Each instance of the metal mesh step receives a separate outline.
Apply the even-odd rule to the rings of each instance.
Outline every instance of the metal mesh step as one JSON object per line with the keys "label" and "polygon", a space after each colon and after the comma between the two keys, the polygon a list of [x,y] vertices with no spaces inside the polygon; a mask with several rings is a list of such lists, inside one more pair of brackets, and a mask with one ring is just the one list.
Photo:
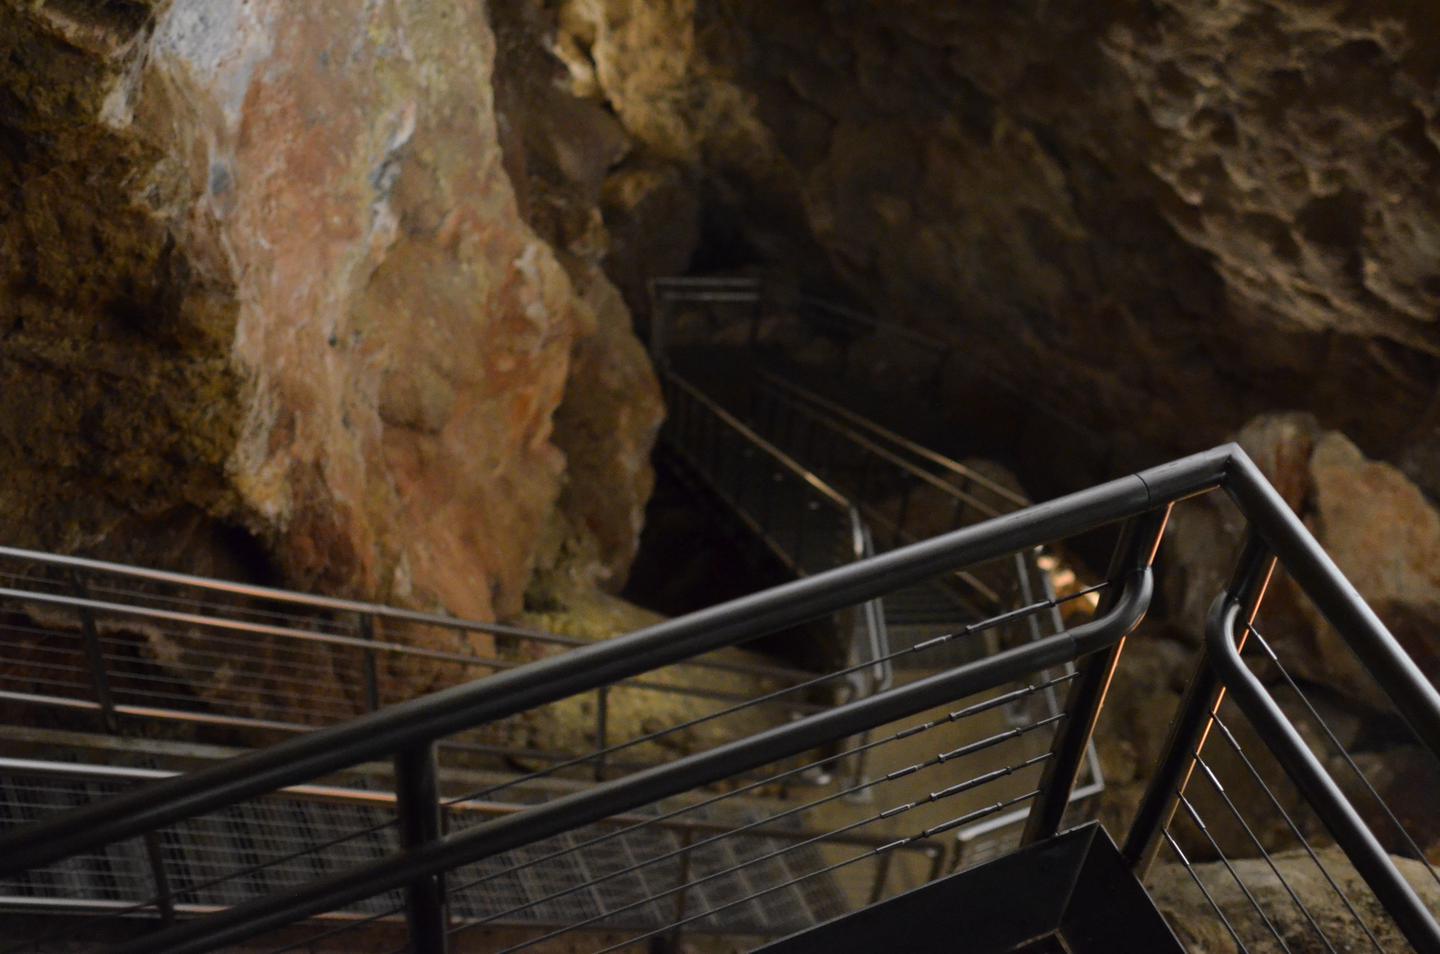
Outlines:
{"label": "metal mesh step", "polygon": [[[736,872],[707,880],[690,890],[686,902],[690,913],[700,913],[756,892],[761,885],[784,883],[823,866],[818,848],[799,847],[757,864],[743,864],[794,845],[794,841],[757,834],[715,840],[692,851],[686,875],[675,857],[608,880],[603,877],[685,848],[684,831],[649,825],[587,847],[584,843],[616,829],[593,825],[452,872],[449,877],[451,914],[461,921],[494,918],[497,925],[551,927],[599,916],[596,928],[648,930],[669,926],[677,918],[674,899],[633,905],[682,883],[736,867]],[[327,801],[282,795],[249,802],[173,826],[157,834],[155,842],[180,913],[195,913],[293,889],[317,879],[379,859],[399,848],[391,806]],[[0,910],[32,912],[38,910],[107,911],[151,902],[159,892],[146,841],[135,839],[0,880]],[[847,910],[845,895],[834,879],[822,875],[727,910],[721,923],[696,922],[700,931],[777,936],[821,923]],[[130,784],[112,780],[13,774],[0,778],[0,830],[120,793]],[[770,811],[738,804],[722,812],[696,810],[691,820],[737,827],[768,817]],[[393,891],[350,906],[345,913],[380,916],[400,910],[401,895]],[[451,830],[485,822],[490,815],[450,812]],[[580,884],[588,887],[552,901],[546,899]]]}

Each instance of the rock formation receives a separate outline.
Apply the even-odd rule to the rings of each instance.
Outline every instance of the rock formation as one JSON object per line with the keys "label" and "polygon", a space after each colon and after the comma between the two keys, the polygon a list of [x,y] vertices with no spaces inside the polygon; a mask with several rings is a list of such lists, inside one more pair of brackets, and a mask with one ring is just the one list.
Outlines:
{"label": "rock formation", "polygon": [[[1342,433],[1322,430],[1311,415],[1281,414],[1259,417],[1239,432],[1238,440],[1308,526],[1345,575],[1427,673],[1440,679],[1440,663],[1432,636],[1440,624],[1440,513],[1415,484],[1392,465],[1367,459]],[[1216,497],[1178,507],[1160,563],[1171,616],[1187,633],[1198,638],[1210,601],[1222,590],[1232,567],[1243,521],[1228,502]],[[1281,574],[1271,583],[1256,626],[1295,678],[1329,687],[1352,699],[1379,703],[1378,692],[1354,656],[1290,579]]]}
{"label": "rock formation", "polygon": [[1440,60],[1435,56],[1436,8],[1399,0],[1322,7],[1293,0],[1115,2],[971,3],[726,0],[555,0],[556,47],[568,62],[576,92],[604,102],[645,149],[703,169],[710,245],[712,258],[740,257],[833,282],[882,313],[963,341],[968,352],[1040,403],[1060,408],[1112,437],[1089,448],[1109,472],[1217,441],[1261,410],[1300,405],[1435,492],[1440,438],[1440,275],[1434,266],[1440,241]]}
{"label": "rock formation", "polygon": [[[1275,871],[1262,860],[1250,859],[1235,862],[1235,868],[1284,941],[1279,943],[1220,862],[1196,865],[1195,871],[1250,951],[1357,951],[1375,948],[1314,862],[1302,852],[1286,852],[1274,857]],[[1149,880],[1155,901],[1187,949],[1218,954],[1240,950],[1188,872],[1178,864],[1170,864],[1153,870]],[[1374,934],[1381,950],[1404,950],[1409,946],[1344,855],[1336,849],[1323,849],[1316,856]],[[1440,890],[1419,862],[1397,857],[1397,865],[1430,910],[1440,912]],[[1309,913],[1308,919],[1280,882],[1282,876]],[[1329,937],[1329,947],[1318,938],[1309,918]]]}
{"label": "rock formation", "polygon": [[[429,607],[478,618],[516,614],[539,560],[565,561],[565,572],[618,586],[632,556],[649,483],[649,452],[660,416],[659,394],[618,295],[597,266],[606,251],[601,227],[592,248],[539,233],[512,172],[535,144],[508,139],[496,98],[497,43],[483,6],[433,2],[342,5],[217,0],[75,3],[0,3],[0,183],[0,374],[0,455],[7,477],[0,505],[5,542],[105,555]],[[545,141],[560,160],[577,145],[578,127],[561,123]],[[588,172],[602,175],[627,147],[622,133]],[[588,210],[598,222],[598,182]]]}

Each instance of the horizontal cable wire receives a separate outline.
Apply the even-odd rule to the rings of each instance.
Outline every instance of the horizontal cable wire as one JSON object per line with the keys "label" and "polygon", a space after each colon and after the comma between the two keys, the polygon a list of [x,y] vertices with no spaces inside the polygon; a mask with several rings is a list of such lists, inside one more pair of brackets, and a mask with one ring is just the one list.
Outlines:
{"label": "horizontal cable wire", "polygon": [[[713,713],[558,763],[513,779],[444,801],[443,805],[479,799],[515,786],[548,777],[566,768],[578,766],[717,718],[772,701],[788,693],[814,687],[901,656],[920,653],[956,638],[975,633],[1034,614],[1051,610],[1109,586],[1108,581],[1072,594],[1039,601],[993,617],[968,624],[958,630],[891,653],[882,660],[871,660],[777,690]],[[393,826],[393,818],[383,823],[330,839],[318,845],[286,854],[277,859],[249,866],[227,877],[213,879],[204,884],[212,887],[228,880],[334,846]],[[156,907],[162,902],[199,889],[192,885],[189,890],[173,890],[167,898],[156,898],[103,916],[102,920]],[[821,761],[834,761],[843,756],[831,756]],[[1029,690],[1017,690],[1015,694],[1024,694]]]}
{"label": "horizontal cable wire", "polygon": [[[719,906],[677,921],[662,928],[650,931],[628,940],[602,949],[595,954],[606,954],[696,921],[713,916],[729,909],[820,875],[830,873],[858,862],[875,857],[914,841],[920,841],[994,814],[1038,796],[1038,789],[971,812],[916,834],[859,854]],[[537,942],[532,941],[525,945],[505,949],[499,954],[509,954]]]}
{"label": "horizontal cable wire", "polygon": [[[910,727],[886,738],[878,739],[826,758],[763,778],[730,792],[720,794],[578,845],[573,848],[547,855],[510,870],[516,870],[603,842],[657,822],[666,821],[685,813],[802,773],[819,764],[840,759],[945,724],[957,721],[1006,704],[1026,695],[1052,688],[1075,678],[1075,674],[1066,674],[1039,684],[1030,685],[949,713],[946,717]],[[393,816],[370,827],[348,832],[265,861],[169,892],[89,920],[90,925],[160,907],[165,902],[256,874],[268,868],[301,858],[395,826],[397,821]],[[511,785],[509,781],[475,793],[445,799],[440,805],[447,807],[486,796]],[[74,932],[74,927],[65,927],[45,937],[46,941],[56,940]],[[19,954],[20,948],[9,948],[5,954]]]}
{"label": "horizontal cable wire", "polygon": [[[460,930],[490,922],[682,855],[694,850],[859,793],[871,788],[1020,737],[1030,731],[1059,721],[1063,715],[1030,726],[1009,730],[866,782],[860,783],[773,815],[709,837],[587,882],[470,923]],[[920,805],[935,802],[1040,763],[1051,757],[1048,752],[1018,765],[995,771],[933,793],[928,799],[874,815],[857,823],[856,827],[900,814]],[[457,892],[533,865],[581,850],[593,842],[500,871],[457,887]],[[821,834],[789,846],[783,851],[788,851],[830,838],[850,829],[846,828]],[[646,822],[626,830],[630,832],[649,826]],[[885,741],[914,736],[914,731]],[[753,861],[765,860],[773,856],[764,856]],[[622,912],[612,910],[607,916]]]}
{"label": "horizontal cable wire", "polygon": [[1198,750],[1192,754],[1213,788],[1226,804],[1234,818],[1239,822],[1251,842],[1324,946],[1332,952],[1336,949],[1308,909],[1290,884],[1281,873],[1273,859],[1242,814],[1210,766],[1206,763]]}
{"label": "horizontal cable wire", "polygon": [[801,683],[765,694],[740,704],[580,756],[462,797],[458,800],[482,798],[511,787],[540,779],[566,768],[574,767],[700,724],[729,715],[750,707],[773,701],[787,693],[816,686],[907,655],[921,653],[958,637],[975,633],[1036,613],[1052,609],[1108,586],[1106,582],[1066,596],[1043,600],[1018,609],[967,625],[963,629],[927,640],[878,658],[855,664]]}

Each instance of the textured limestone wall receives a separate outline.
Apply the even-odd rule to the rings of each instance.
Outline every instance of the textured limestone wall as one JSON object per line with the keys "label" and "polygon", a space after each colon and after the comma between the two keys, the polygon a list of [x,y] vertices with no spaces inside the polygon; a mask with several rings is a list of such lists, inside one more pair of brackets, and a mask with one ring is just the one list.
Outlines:
{"label": "textured limestone wall", "polygon": [[1440,412],[1440,192],[1440,11],[1412,0],[1319,4],[1297,0],[1156,0],[1146,3],[1039,0],[967,3],[725,0],[559,0],[557,22],[576,87],[608,101],[628,130],[655,151],[701,165],[715,208],[746,208],[738,220],[758,258],[838,280],[875,309],[965,340],[975,357],[1035,396],[1109,432],[1122,422],[1139,436],[1117,435],[1113,468],[1214,442],[1266,409],[1302,406],[1436,491]]}
{"label": "textured limestone wall", "polygon": [[657,389],[616,292],[597,267],[606,247],[562,242],[533,225],[516,169],[528,145],[510,141],[496,99],[497,41],[484,5],[433,1],[325,4],[230,0],[112,3],[5,0],[0,6],[0,368],[0,526],[6,543],[84,551],[229,575],[251,574],[264,562],[287,584],[445,609],[475,618],[517,613],[539,560],[560,561],[587,581],[623,581],[649,487],[648,454],[661,413]]}

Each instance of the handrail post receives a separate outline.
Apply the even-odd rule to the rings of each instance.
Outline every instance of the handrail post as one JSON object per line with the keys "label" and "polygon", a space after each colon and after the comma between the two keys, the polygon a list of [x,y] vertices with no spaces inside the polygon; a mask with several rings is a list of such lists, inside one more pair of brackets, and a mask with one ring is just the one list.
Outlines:
{"label": "handrail post", "polygon": [[158,833],[151,830],[142,837],[156,892],[156,902],[163,924],[169,924],[175,920],[174,896],[170,884]]}
{"label": "handrail post", "polygon": [[596,755],[594,769],[594,777],[596,781],[604,781],[606,777],[607,767],[608,733],[608,706],[610,686],[603,686],[596,689]]}
{"label": "handrail post", "polygon": [[[403,750],[395,756],[396,804],[402,847],[410,851],[442,837],[435,745],[430,743]],[[419,877],[406,887],[406,915],[413,954],[445,954],[448,938],[443,874]]]}
{"label": "handrail post", "polygon": [[[1066,717],[1056,734],[1052,758],[1046,762],[1037,788],[1040,792],[1030,810],[1020,843],[1025,845],[1051,837],[1059,831],[1079,771],[1083,763],[1109,687],[1125,645],[1123,637],[1113,646],[1079,662],[1080,674],[1073,684],[1066,703]],[[1170,506],[1138,515],[1124,524],[1113,554],[1107,578],[1110,582],[1096,611],[1098,619],[1112,609],[1121,589],[1119,582],[1130,569],[1151,566],[1168,521]]]}
{"label": "handrail post", "polygon": [[681,939],[683,931],[683,923],[686,917],[689,881],[692,867],[692,854],[691,847],[695,838],[693,829],[687,828],[681,833],[680,842],[679,869],[676,888],[675,921],[671,928],[655,936],[648,946],[648,954],[674,954],[681,951]]}
{"label": "handrail post", "polygon": [[[1188,685],[1171,724],[1161,763],[1153,774],[1136,812],[1122,849],[1122,856],[1139,878],[1143,877],[1152,863],[1166,829],[1187,786],[1198,757],[1204,746],[1225,692],[1203,646],[1198,656],[1195,672]],[[1247,622],[1254,622],[1275,564],[1275,557],[1254,533],[1248,536],[1226,594],[1239,602]]]}
{"label": "handrail post", "polygon": [[[380,699],[377,668],[374,648],[367,647],[362,649],[363,657],[362,663],[365,694],[365,703],[368,711],[377,711],[380,707]],[[358,620],[359,631],[362,638],[369,642],[374,642],[375,636],[373,614],[361,613]]]}
{"label": "handrail post", "polygon": [[104,729],[111,734],[119,735],[118,720],[98,632],[91,608],[82,601],[88,600],[88,592],[79,570],[71,572],[71,588],[81,602],[77,609],[81,627],[82,641]]}
{"label": "handrail post", "polygon": [[1440,954],[1440,924],[1382,845],[1283,710],[1241,658],[1234,634],[1243,607],[1235,599],[1222,596],[1213,606],[1206,628],[1206,643],[1222,683],[1234,694],[1236,703],[1287,775],[1415,950],[1424,954]]}

